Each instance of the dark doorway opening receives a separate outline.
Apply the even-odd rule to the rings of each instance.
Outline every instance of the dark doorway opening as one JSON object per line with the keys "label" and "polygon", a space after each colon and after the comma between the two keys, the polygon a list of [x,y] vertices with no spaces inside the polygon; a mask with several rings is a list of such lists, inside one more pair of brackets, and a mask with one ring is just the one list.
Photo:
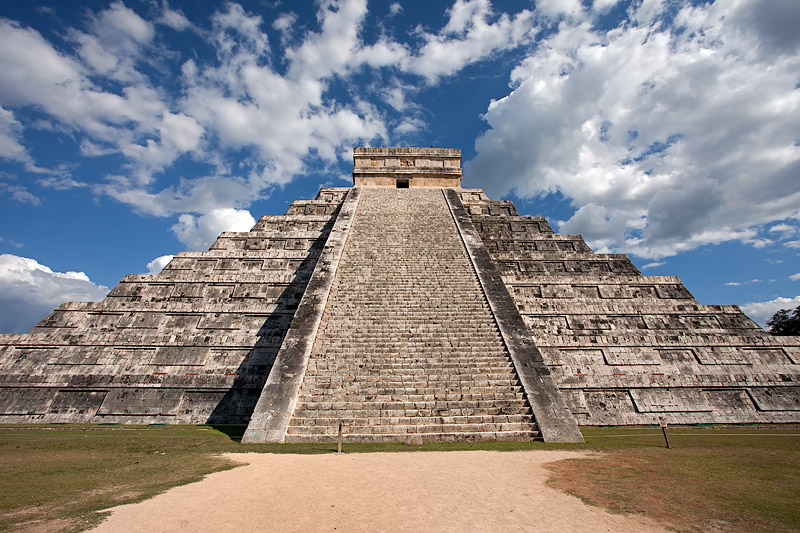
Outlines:
{"label": "dark doorway opening", "polygon": [[397,179],[396,182],[396,188],[409,188],[409,179]]}

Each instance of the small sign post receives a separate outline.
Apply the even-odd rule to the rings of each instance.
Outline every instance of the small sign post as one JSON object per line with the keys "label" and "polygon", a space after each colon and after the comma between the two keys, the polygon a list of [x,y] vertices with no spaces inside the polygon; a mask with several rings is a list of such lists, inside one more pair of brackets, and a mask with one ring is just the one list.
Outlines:
{"label": "small sign post", "polygon": [[666,446],[669,450],[671,448],[667,432],[667,423],[664,417],[659,417],[660,426],[662,430],[666,444]]}

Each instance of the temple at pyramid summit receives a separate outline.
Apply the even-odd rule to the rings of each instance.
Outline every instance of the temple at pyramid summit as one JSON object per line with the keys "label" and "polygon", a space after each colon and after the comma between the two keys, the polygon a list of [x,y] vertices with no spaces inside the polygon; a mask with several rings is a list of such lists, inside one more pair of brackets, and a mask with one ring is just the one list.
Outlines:
{"label": "temple at pyramid summit", "polygon": [[249,232],[223,232],[208,251],[178,253],[158,275],[128,275],[100,302],[65,302],[25,335],[0,335],[0,423],[247,424],[243,442],[311,442],[335,440],[341,422],[345,441],[543,440],[553,442],[582,441],[579,425],[685,424],[800,423],[800,337],[777,337],[765,332],[734,305],[700,305],[677,277],[642,275],[625,254],[595,254],[579,235],[556,235],[543,217],[520,216],[511,202],[490,200],[481,189],[461,188],[461,151],[441,148],[354,148],[353,188],[322,188],[314,200],[295,200],[283,216],[262,216]]}

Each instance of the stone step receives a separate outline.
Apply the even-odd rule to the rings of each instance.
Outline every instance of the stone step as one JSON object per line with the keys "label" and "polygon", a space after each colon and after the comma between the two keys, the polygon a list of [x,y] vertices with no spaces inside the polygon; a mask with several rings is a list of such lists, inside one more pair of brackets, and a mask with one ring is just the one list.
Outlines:
{"label": "stone step", "polygon": [[[385,433],[381,434],[353,433],[342,434],[342,441],[346,443],[371,442],[405,442],[412,438],[422,442],[449,442],[472,441],[529,441],[541,439],[541,434],[536,430],[527,430],[518,431],[461,432],[448,433],[436,432],[425,433],[421,432],[411,433]],[[337,442],[337,432],[330,432],[325,434],[313,435],[286,434],[285,442],[304,443]]]}
{"label": "stone step", "polygon": [[320,357],[309,360],[308,369],[339,369],[369,372],[385,372],[424,373],[442,371],[461,373],[477,372],[490,374],[508,372],[513,371],[513,364],[509,361],[498,361],[493,358],[484,358],[470,357],[468,361],[451,361],[447,358],[415,360],[401,360],[394,358],[366,359],[352,360],[341,358],[328,359]]}
{"label": "stone step", "polygon": [[327,365],[321,364],[309,365],[307,375],[319,379],[329,375],[332,380],[338,381],[354,379],[363,380],[404,382],[409,381],[430,381],[437,382],[453,380],[462,381],[473,381],[477,379],[502,380],[511,380],[516,383],[517,377],[509,367],[493,367],[489,366],[477,367],[463,367],[455,366],[434,368],[430,367],[409,367],[391,366],[366,368],[341,363],[334,365]]}
{"label": "stone step", "polygon": [[488,313],[488,309],[455,306],[433,305],[429,303],[420,303],[416,305],[386,301],[378,303],[370,301],[370,303],[351,303],[345,304],[340,302],[329,306],[326,311],[326,318],[334,317],[345,320],[352,315],[352,320],[368,321],[377,324],[384,323],[388,321],[405,323],[424,323],[429,320],[433,320],[432,324],[475,325],[490,326],[494,321],[486,322],[486,316],[479,316]]}
{"label": "stone step", "polygon": [[[298,425],[303,425],[298,421],[308,419],[350,420],[361,419],[396,418],[409,418],[413,417],[426,418],[479,417],[523,417],[517,420],[505,419],[500,421],[522,421],[531,419],[531,412],[527,405],[510,405],[491,407],[484,406],[480,407],[447,407],[447,405],[454,405],[454,401],[448,404],[437,404],[432,408],[410,408],[407,403],[398,408],[369,409],[358,405],[355,409],[326,409],[319,407],[300,407],[294,412],[298,422],[292,422]],[[478,405],[482,403],[474,402]]]}
{"label": "stone step", "polygon": [[369,342],[359,343],[352,341],[324,345],[313,356],[323,358],[344,353],[351,354],[362,353],[364,358],[375,357],[373,358],[402,357],[431,358],[445,360],[468,354],[470,357],[499,358],[507,353],[488,343],[476,346],[459,344],[447,346],[438,345],[421,342],[416,343],[404,341],[397,339],[388,339],[382,342],[370,344]]}
{"label": "stone step", "polygon": [[[520,423],[485,423],[481,424],[463,423],[442,424],[438,423],[406,425],[402,424],[390,425],[376,425],[370,424],[351,427],[353,433],[368,434],[450,433],[457,433],[462,432],[467,433],[509,431],[520,432],[530,428],[530,424],[526,422]],[[299,426],[290,425],[286,434],[299,435],[316,435],[338,433],[338,421],[330,426],[321,425]]]}
{"label": "stone step", "polygon": [[[346,398],[352,398],[352,402],[358,399],[368,399],[372,397],[395,397],[399,399],[405,397],[411,400],[415,398],[422,398],[430,400],[487,399],[499,399],[509,393],[516,393],[522,390],[519,385],[477,385],[471,386],[467,383],[460,383],[456,385],[424,386],[426,385],[413,386],[401,383],[393,384],[377,383],[373,386],[363,383],[344,387],[340,384],[313,383],[300,393],[299,399],[314,398],[325,396],[331,401],[336,397],[342,401]],[[479,394],[481,398],[474,398]]]}
{"label": "stone step", "polygon": [[464,345],[491,344],[496,347],[501,346],[501,336],[497,330],[487,326],[452,325],[448,327],[443,324],[437,328],[429,327],[427,331],[419,329],[420,325],[376,324],[372,322],[353,319],[347,321],[339,321],[339,329],[327,325],[319,330],[318,334],[325,334],[328,338],[320,338],[320,342],[334,344],[338,341],[345,339],[351,342],[357,342],[365,344],[375,340],[382,340],[396,338],[400,340],[410,339],[416,342],[426,342],[436,345],[449,343],[455,340],[462,342]]}
{"label": "stone step", "polygon": [[361,400],[349,402],[343,401],[334,401],[319,399],[312,403],[300,402],[296,409],[323,409],[343,411],[372,410],[413,410],[422,411],[426,410],[481,409],[485,408],[490,414],[510,414],[516,409],[523,408],[527,409],[527,402],[521,397],[503,397],[505,398],[494,399],[488,404],[485,399],[464,399],[443,401],[434,399],[411,401],[407,399],[395,400]]}
{"label": "stone step", "polygon": [[492,390],[511,390],[519,385],[519,381],[516,376],[510,375],[492,377],[470,374],[438,374],[432,377],[411,375],[404,377],[399,376],[367,374],[363,373],[355,375],[339,374],[331,372],[314,372],[306,374],[311,379],[302,391],[311,391],[315,386],[317,390],[372,390],[425,391],[454,391],[466,388],[471,391],[475,391],[483,389]]}
{"label": "stone step", "polygon": [[307,375],[312,376],[316,379],[330,376],[332,381],[346,381],[354,379],[362,380],[403,382],[414,381],[446,382],[452,380],[473,382],[479,379],[487,379],[491,381],[508,380],[515,383],[518,377],[507,367],[492,367],[488,366],[467,368],[457,367],[445,367],[433,368],[425,367],[407,368],[395,366],[364,368],[353,365],[348,366],[340,363],[336,365],[309,365]]}
{"label": "stone step", "polygon": [[[474,348],[468,351],[487,350],[493,353],[499,351],[505,352],[505,347],[499,334],[495,335],[489,334],[482,334],[470,335],[470,331],[442,331],[437,333],[441,337],[430,337],[415,335],[406,335],[401,332],[396,332],[384,334],[372,334],[365,332],[359,337],[354,333],[342,332],[339,338],[322,339],[316,344],[334,347],[344,344],[355,346],[372,346],[376,349],[380,349],[382,344],[389,341],[411,345],[421,346],[426,345],[433,347]],[[335,330],[331,330],[329,334],[333,337]],[[322,350],[315,350],[315,353],[322,353]]]}
{"label": "stone step", "polygon": [[517,383],[517,378],[507,370],[494,372],[477,372],[473,369],[468,372],[456,372],[452,369],[427,372],[423,368],[415,372],[400,372],[392,369],[384,371],[376,370],[366,371],[362,369],[348,369],[344,372],[333,368],[322,369],[318,367],[307,369],[307,375],[314,376],[315,380],[332,383],[350,383],[354,381],[362,382],[399,383],[440,383],[467,382],[472,384],[479,383]]}
{"label": "stone step", "polygon": [[[361,375],[357,378],[353,377],[348,381],[347,376],[319,374],[312,374],[308,376],[313,379],[314,383],[309,382],[300,393],[310,393],[315,390],[325,393],[335,393],[339,391],[350,392],[356,390],[362,390],[369,394],[378,391],[388,391],[385,393],[414,393],[422,394],[443,392],[452,393],[460,390],[464,394],[479,392],[483,393],[498,391],[518,391],[519,381],[513,377],[503,380],[487,380],[471,379],[467,375],[467,379],[439,380],[424,381],[426,380],[405,381],[397,379],[390,380],[372,379],[368,376]],[[318,381],[316,377],[325,378]]]}
{"label": "stone step", "polygon": [[531,422],[531,413],[524,413],[508,415],[492,415],[486,414],[464,415],[421,416],[406,416],[402,415],[392,416],[377,416],[373,413],[363,413],[369,416],[354,416],[349,418],[337,417],[326,417],[318,413],[307,413],[315,416],[295,416],[292,421],[292,427],[319,427],[323,426],[336,427],[340,421],[348,428],[353,429],[368,426],[395,426],[467,424],[471,425],[494,424],[527,424]]}
{"label": "stone step", "polygon": [[344,394],[314,393],[302,395],[297,398],[299,404],[298,409],[314,409],[313,405],[317,403],[329,404],[334,409],[344,409],[346,404],[350,409],[366,409],[364,405],[372,403],[383,404],[401,403],[409,406],[430,405],[429,409],[454,409],[461,402],[465,404],[477,404],[476,409],[480,409],[489,414],[499,413],[504,410],[510,411],[519,407],[506,406],[502,408],[498,402],[508,399],[508,394],[514,391],[504,394],[500,394],[492,392],[478,393],[469,395],[437,393],[425,394],[409,394],[394,392],[377,393],[373,392]]}
{"label": "stone step", "polygon": [[[477,349],[473,351],[462,348],[440,348],[425,346],[406,346],[398,345],[385,347],[384,351],[372,353],[363,357],[361,361],[370,361],[387,362],[391,360],[411,360],[418,361],[427,357],[437,362],[444,361],[470,362],[479,357],[483,360],[488,360],[493,354],[484,350]],[[339,349],[328,348],[324,354],[314,354],[321,359],[333,359],[339,357],[353,357],[354,352],[365,351],[363,347],[355,346],[337,347]],[[506,354],[501,352],[497,354],[498,359]]]}
{"label": "stone step", "polygon": [[474,346],[468,345],[461,339],[455,338],[450,340],[446,339],[440,342],[421,343],[410,343],[399,340],[377,344],[362,343],[354,341],[350,341],[338,343],[332,342],[326,342],[322,350],[315,350],[312,357],[322,359],[334,354],[338,356],[345,350],[353,360],[357,358],[364,360],[374,359],[379,360],[399,357],[417,359],[421,361],[430,360],[438,362],[445,362],[451,359],[458,358],[458,354],[468,354],[471,359],[481,361],[497,360],[505,362],[508,358],[508,354],[503,345]]}
{"label": "stone step", "polygon": [[521,391],[521,387],[510,387],[509,390],[498,393],[494,391],[472,392],[456,392],[452,393],[434,392],[427,394],[413,394],[405,392],[396,392],[352,394],[336,395],[329,392],[325,394],[316,394],[312,391],[308,392],[302,390],[297,401],[304,403],[329,402],[333,404],[340,403],[362,403],[375,402],[379,403],[402,402],[413,404],[424,402],[442,403],[447,402],[495,402],[506,399],[510,401],[518,399],[522,402],[522,396],[517,396]]}
{"label": "stone step", "polygon": [[[466,314],[462,312],[452,314],[431,312],[427,307],[425,311],[404,311],[389,315],[377,316],[373,313],[352,309],[326,313],[325,320],[334,321],[350,327],[356,326],[364,333],[368,333],[372,330],[400,331],[410,328],[420,328],[429,330],[456,331],[497,332],[496,326],[493,322],[489,323],[482,320],[472,319],[460,319]],[[324,325],[330,328],[330,323]]]}
{"label": "stone step", "polygon": [[357,359],[350,354],[339,357],[335,354],[317,357],[313,364],[309,364],[309,369],[318,368],[325,370],[329,370],[337,368],[362,372],[368,372],[372,369],[382,368],[388,371],[407,369],[429,373],[445,372],[449,369],[461,370],[457,373],[479,372],[502,372],[506,369],[513,374],[511,363],[505,360],[498,360],[476,354],[452,355],[441,357],[431,357],[427,361],[425,355],[404,356],[398,352],[393,353],[375,354]]}
{"label": "stone step", "polygon": [[[338,319],[346,323],[353,323],[357,322],[361,325],[371,326],[390,325],[397,327],[412,325],[434,325],[456,327],[478,327],[491,329],[495,326],[493,322],[487,322],[482,318],[474,318],[478,313],[467,313],[462,308],[452,312],[442,309],[431,309],[429,305],[422,306],[418,309],[398,309],[396,305],[392,311],[380,315],[378,311],[364,310],[362,306],[354,306],[350,308],[331,308],[326,314],[326,319]],[[385,303],[381,306],[387,306],[392,305]]]}
{"label": "stone step", "polygon": [[432,401],[480,400],[487,401],[502,399],[505,395],[521,393],[521,386],[497,387],[471,387],[469,393],[463,393],[464,387],[455,387],[448,389],[441,387],[431,387],[427,388],[419,387],[356,387],[345,389],[335,387],[327,388],[320,386],[314,385],[307,390],[300,393],[298,400],[303,402],[316,401],[347,401],[351,402],[372,400],[379,401],[390,401],[397,400],[414,402],[415,401]]}
{"label": "stone step", "polygon": [[[487,346],[500,347],[501,338],[499,333],[488,331],[475,331],[468,328],[454,328],[448,330],[443,328],[440,332],[435,330],[426,335],[417,332],[397,330],[377,331],[362,330],[361,335],[351,332],[342,331],[339,337],[322,340],[321,343],[335,346],[337,342],[344,341],[366,345],[378,341],[390,340],[395,339],[399,341],[410,343],[427,343],[432,346],[447,345],[458,341],[464,346]],[[336,330],[330,330],[326,327],[323,333],[330,332],[332,337]],[[433,337],[433,335],[440,335],[443,337]]]}
{"label": "stone step", "polygon": [[[456,418],[471,417],[478,417],[482,419],[471,421],[478,422],[484,419],[491,419],[503,422],[520,422],[531,418],[531,411],[526,404],[522,405],[498,405],[494,407],[487,407],[484,402],[472,402],[476,407],[463,407],[464,401],[460,407],[456,402],[437,403],[431,408],[412,408],[408,405],[422,406],[427,404],[409,404],[404,403],[396,409],[383,408],[393,403],[382,403],[380,409],[369,409],[364,406],[358,406],[354,409],[325,409],[315,406],[300,407],[294,411],[299,425],[303,425],[298,421],[311,419],[350,420],[368,420],[404,418],[427,418],[446,419]],[[327,405],[334,406],[340,404],[320,402],[323,407]],[[373,406],[376,402],[370,402]]]}
{"label": "stone step", "polygon": [[370,390],[378,389],[383,390],[421,391],[428,390],[458,390],[465,388],[472,390],[478,387],[504,390],[509,387],[517,386],[519,382],[514,376],[491,377],[459,374],[447,375],[427,376],[423,379],[418,376],[409,376],[405,378],[394,376],[381,376],[362,374],[350,376],[341,374],[315,373],[308,375],[314,378],[313,390],[351,390],[355,389]]}
{"label": "stone step", "polygon": [[494,322],[485,322],[490,309],[478,306],[467,305],[461,306],[433,301],[422,301],[410,302],[400,299],[384,299],[383,301],[367,300],[361,302],[352,300],[329,305],[326,311],[326,317],[338,317],[345,320],[350,314],[355,313],[354,318],[382,323],[382,321],[407,321],[411,323],[427,320],[437,320],[433,323],[479,324],[486,325]]}

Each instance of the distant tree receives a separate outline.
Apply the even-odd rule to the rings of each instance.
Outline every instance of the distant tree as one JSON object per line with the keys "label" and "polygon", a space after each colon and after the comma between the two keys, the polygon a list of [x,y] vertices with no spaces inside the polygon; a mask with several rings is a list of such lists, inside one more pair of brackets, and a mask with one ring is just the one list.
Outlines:
{"label": "distant tree", "polygon": [[800,335],[800,305],[792,311],[786,309],[782,309],[775,313],[767,322],[770,332],[774,335]]}

